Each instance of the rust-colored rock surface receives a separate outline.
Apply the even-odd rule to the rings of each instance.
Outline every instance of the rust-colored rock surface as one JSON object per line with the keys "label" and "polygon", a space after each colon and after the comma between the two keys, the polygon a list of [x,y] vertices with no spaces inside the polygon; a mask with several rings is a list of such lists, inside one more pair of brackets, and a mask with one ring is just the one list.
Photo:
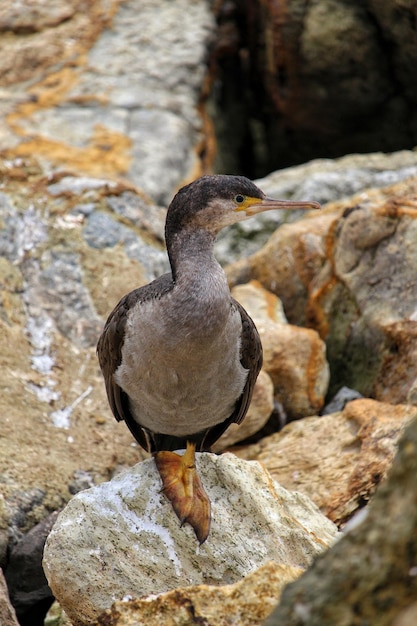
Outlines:
{"label": "rust-colored rock surface", "polygon": [[98,626],[166,626],[193,626],[197,623],[208,624],[212,626],[229,626],[236,623],[240,626],[261,626],[278,602],[283,587],[297,578],[304,570],[295,567],[269,562],[236,584],[223,586],[214,586],[204,585],[181,588],[153,597],[117,602],[97,620]]}
{"label": "rust-colored rock surface", "polygon": [[320,212],[311,213],[302,221],[279,228],[259,252],[229,267],[229,278],[232,284],[255,279],[281,298],[287,316],[290,322],[315,328],[326,342],[328,359],[331,370],[330,394],[335,393],[343,384],[355,389],[364,395],[396,402],[414,401],[413,390],[416,378],[415,362],[417,317],[417,279],[415,270],[417,259],[417,178],[413,177],[390,187],[360,193],[347,200],[329,204]]}
{"label": "rust-colored rock surface", "polygon": [[259,460],[268,470],[273,478],[288,489],[300,491],[310,497],[326,516],[340,526],[360,507],[367,503],[391,465],[399,438],[408,422],[417,415],[417,409],[411,406],[386,404],[367,399],[348,402],[343,412],[317,417],[310,417],[286,425],[282,431],[265,438],[258,443],[235,451],[240,457]]}
{"label": "rust-colored rock surface", "polygon": [[249,313],[257,326],[263,346],[264,360],[263,368],[270,376],[274,386],[274,399],[281,404],[288,419],[295,419],[308,415],[316,414],[323,406],[329,379],[329,368],[326,360],[325,345],[316,331],[288,324],[283,314],[281,304],[276,296],[262,287],[257,281],[251,283],[235,287],[231,294],[242,304]]}

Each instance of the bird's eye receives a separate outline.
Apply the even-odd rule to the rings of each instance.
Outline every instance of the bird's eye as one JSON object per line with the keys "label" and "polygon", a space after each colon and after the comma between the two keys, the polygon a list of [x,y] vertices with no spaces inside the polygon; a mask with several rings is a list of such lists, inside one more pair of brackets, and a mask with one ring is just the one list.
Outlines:
{"label": "bird's eye", "polygon": [[241,194],[237,194],[236,196],[235,194],[234,201],[238,204],[242,204],[245,200],[245,196]]}

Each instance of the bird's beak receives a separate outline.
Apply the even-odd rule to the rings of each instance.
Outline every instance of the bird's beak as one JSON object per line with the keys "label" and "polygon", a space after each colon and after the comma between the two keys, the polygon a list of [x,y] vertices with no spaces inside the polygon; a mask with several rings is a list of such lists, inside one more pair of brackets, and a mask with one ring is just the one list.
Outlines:
{"label": "bird's beak", "polygon": [[278,209],[283,210],[301,210],[320,209],[321,207],[319,203],[312,201],[300,201],[278,200],[267,197],[261,200],[258,198],[247,198],[245,204],[235,209],[245,211],[247,216],[249,217],[262,212]]}

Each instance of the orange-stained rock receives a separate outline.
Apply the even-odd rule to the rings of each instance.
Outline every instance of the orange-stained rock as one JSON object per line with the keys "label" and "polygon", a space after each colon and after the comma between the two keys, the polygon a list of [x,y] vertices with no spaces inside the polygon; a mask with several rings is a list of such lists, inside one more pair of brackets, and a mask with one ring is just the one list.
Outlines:
{"label": "orange-stained rock", "polygon": [[254,320],[261,338],[264,355],[264,369],[273,380],[275,400],[281,404],[287,416],[292,420],[308,415],[316,414],[323,406],[328,385],[329,375],[325,346],[316,331],[287,324],[279,299],[273,294],[265,289],[255,280],[249,284],[237,286],[232,290],[232,294],[245,308]]}
{"label": "orange-stained rock", "polygon": [[261,626],[278,602],[285,585],[293,581],[304,571],[300,568],[269,562],[264,565],[235,584],[219,586],[200,585],[180,588],[159,595],[124,601],[115,602],[112,607],[98,618],[97,625],[104,626],[177,626],[194,626],[198,624],[210,624],[210,626],[229,626],[234,623],[243,626]]}
{"label": "orange-stained rock", "polygon": [[259,460],[268,470],[273,478],[288,489],[300,491],[310,497],[326,516],[338,524],[343,524],[356,510],[367,502],[386,473],[390,466],[397,447],[398,440],[406,425],[417,413],[416,406],[391,405],[368,399],[362,399],[349,402],[342,412],[318,417],[309,417],[286,425],[282,431],[267,437],[255,444],[235,451],[242,458]]}
{"label": "orange-stained rock", "polygon": [[417,326],[417,277],[415,269],[417,262],[417,176],[392,186],[360,193],[347,200],[331,204],[321,211],[309,214],[306,219],[279,228],[260,252],[229,267],[228,275],[232,285],[254,279],[281,298],[288,318],[292,323],[313,327],[326,342],[328,359],[331,371],[330,394],[336,393],[341,386],[348,386],[367,396],[390,402],[417,401],[412,390],[416,380]]}
{"label": "orange-stained rock", "polygon": [[303,326],[306,321],[306,309],[309,286],[322,267],[326,259],[326,246],[325,238],[336,217],[334,212],[310,212],[303,220],[292,224],[285,224],[276,230],[265,246],[252,256],[238,261],[227,268],[227,275],[232,286],[252,280],[258,280],[265,288],[279,297],[283,304],[287,318],[290,322]]}

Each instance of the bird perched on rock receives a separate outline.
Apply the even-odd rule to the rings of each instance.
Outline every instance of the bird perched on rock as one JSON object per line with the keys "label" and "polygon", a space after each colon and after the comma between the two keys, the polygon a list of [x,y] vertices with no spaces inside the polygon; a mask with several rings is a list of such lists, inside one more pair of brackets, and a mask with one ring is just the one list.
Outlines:
{"label": "bird perched on rock", "polygon": [[[97,350],[111,409],[117,420],[124,420],[139,444],[154,455],[165,493],[182,523],[190,523],[200,543],[206,540],[210,527],[210,502],[198,476],[195,465],[195,452],[208,450],[232,422],[241,423],[248,409],[255,383],[262,364],[262,347],[255,325],[243,307],[231,296],[224,271],[214,257],[213,248],[216,235],[225,227],[264,211],[276,209],[305,209],[320,208],[315,202],[294,202],[270,199],[253,183],[245,177],[218,175],[202,177],[179,190],[169,206],[166,219],[165,236],[171,271],[124,296],[109,316],[99,340]],[[183,455],[174,452],[186,448]]]}

